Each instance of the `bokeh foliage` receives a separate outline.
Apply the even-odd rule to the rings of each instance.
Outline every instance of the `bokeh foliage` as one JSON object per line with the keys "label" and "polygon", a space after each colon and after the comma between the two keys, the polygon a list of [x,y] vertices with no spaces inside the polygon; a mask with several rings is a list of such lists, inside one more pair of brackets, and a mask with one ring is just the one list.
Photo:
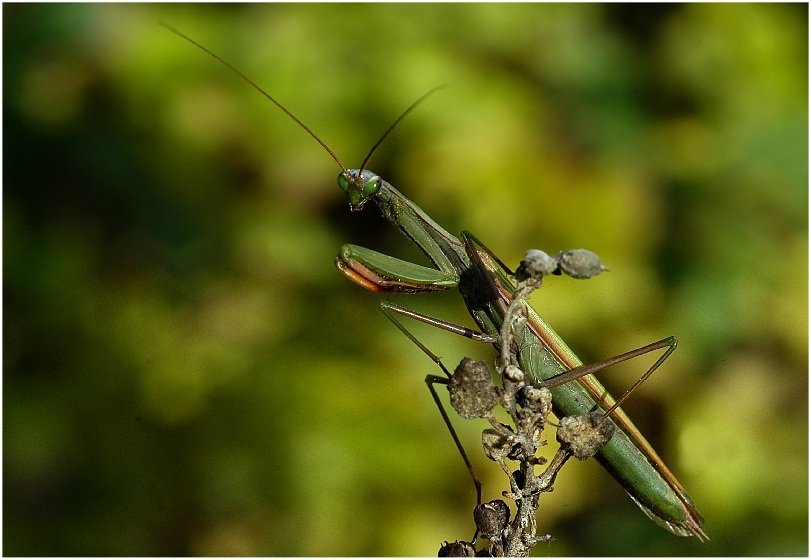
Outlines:
{"label": "bokeh foliage", "polygon": [[[234,6],[162,5],[4,5],[4,354],[4,552],[8,555],[433,555],[442,540],[470,537],[473,491],[421,380],[433,365],[376,311],[377,299],[341,278],[330,263],[341,243],[354,242],[418,260],[419,253],[369,209],[351,216],[334,181],[338,168],[313,140],[241,80],[158,25],[163,20],[192,35],[254,78],[313,127],[351,167],[406,105],[436,84],[447,84],[401,124],[370,164],[452,231],[470,229],[511,264],[527,249],[590,248],[601,255],[612,271],[587,283],[554,278],[532,299],[535,306],[587,362],[675,333],[680,349],[626,407],[688,489],[707,521],[708,544],[673,537],[651,524],[593,462],[567,466],[539,511],[539,526],[558,540],[537,552],[552,555],[806,555],[808,551],[808,223],[807,6],[758,4],[684,5],[277,5]],[[414,327],[452,366],[465,354],[492,360],[491,350],[427,328]],[[422,311],[470,325],[458,297],[449,294],[405,299]],[[505,486],[498,468],[476,457],[490,500]],[[602,375],[618,391],[646,366],[639,362]],[[463,439],[478,457],[480,422],[459,423]]]}

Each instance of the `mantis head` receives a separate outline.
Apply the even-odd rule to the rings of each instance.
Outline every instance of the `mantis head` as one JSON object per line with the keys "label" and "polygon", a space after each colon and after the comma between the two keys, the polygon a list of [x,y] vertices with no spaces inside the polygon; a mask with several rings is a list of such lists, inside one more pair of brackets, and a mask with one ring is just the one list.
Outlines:
{"label": "mantis head", "polygon": [[360,210],[366,202],[378,193],[384,181],[376,174],[368,170],[350,169],[339,174],[337,179],[339,187],[346,193],[349,200],[350,210],[356,211]]}

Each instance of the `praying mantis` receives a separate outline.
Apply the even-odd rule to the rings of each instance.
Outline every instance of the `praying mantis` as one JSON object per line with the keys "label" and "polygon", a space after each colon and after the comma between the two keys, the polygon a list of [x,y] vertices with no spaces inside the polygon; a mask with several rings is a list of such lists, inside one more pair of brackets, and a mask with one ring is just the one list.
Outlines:
{"label": "praying mantis", "polygon": [[[497,344],[505,311],[516,291],[509,269],[471,234],[464,231],[458,238],[445,230],[412,201],[379,176],[365,167],[371,155],[400,121],[434,90],[423,95],[402,113],[375,144],[357,169],[348,169],[328,145],[303,122],[256,83],[228,62],[196,41],[169,25],[162,26],[204,51],[245,81],[275,105],[319,143],[339,166],[338,184],[348,198],[350,210],[359,211],[372,200],[382,215],[423,251],[435,268],[427,267],[354,245],[344,245],[335,260],[338,270],[356,284],[378,293],[420,293],[457,289],[479,330],[475,331],[423,316],[387,302],[381,304],[386,314],[401,313],[465,335],[476,340]],[[625,359],[665,347],[665,352],[637,383],[635,388],[662,363],[676,347],[676,339],[672,337],[604,361],[586,366],[534,309],[525,303],[526,323],[516,335],[517,355],[520,366],[540,385],[553,378],[557,380],[552,390],[554,410],[559,417],[584,414],[598,407],[609,410],[616,402],[591,373]],[[682,486],[623,411],[617,407],[610,416],[620,429],[598,452],[597,459],[620,484],[647,516],[675,535],[697,537],[701,542],[708,538],[702,528],[703,520]]]}

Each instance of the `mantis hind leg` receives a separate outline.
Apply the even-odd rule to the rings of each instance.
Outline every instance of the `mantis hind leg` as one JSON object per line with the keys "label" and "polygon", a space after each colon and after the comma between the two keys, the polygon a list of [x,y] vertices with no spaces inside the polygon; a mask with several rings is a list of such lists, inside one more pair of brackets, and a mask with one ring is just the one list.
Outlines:
{"label": "mantis hind leg", "polygon": [[438,365],[445,375],[445,377],[430,374],[426,376],[425,382],[460,455],[472,480],[475,489],[477,506],[482,503],[482,485],[475,472],[474,468],[435,388],[437,384],[448,386],[452,375],[439,356],[432,351],[424,344],[397,318],[395,314],[403,315],[450,331],[483,342],[493,342],[493,338],[479,332],[430,317],[384,301],[380,305],[383,312],[390,321],[432,360]]}

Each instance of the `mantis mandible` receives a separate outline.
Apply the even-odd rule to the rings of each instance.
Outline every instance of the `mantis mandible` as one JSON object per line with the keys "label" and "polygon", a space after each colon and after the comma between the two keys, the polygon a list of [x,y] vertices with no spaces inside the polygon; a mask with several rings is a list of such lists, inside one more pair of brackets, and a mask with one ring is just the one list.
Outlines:
{"label": "mantis mandible", "polygon": [[[196,41],[170,26],[163,24],[165,28],[204,51],[245,81],[274,104],[318,142],[339,166],[338,185],[347,194],[351,211],[358,211],[372,199],[383,216],[397,227],[423,251],[436,268],[426,267],[354,245],[343,245],[334,262],[341,273],[360,286],[379,293],[414,293],[458,289],[481,334],[469,331],[472,337],[489,342],[497,341],[505,310],[515,290],[509,270],[468,232],[462,232],[461,239],[446,231],[413,202],[380,177],[365,167],[372,154],[399,122],[434,90],[429,91],[404,111],[375,144],[357,169],[348,169],[328,145],[297,117],[256,83],[228,62]],[[672,533],[682,536],[694,536],[703,541],[708,538],[702,528],[703,520],[679,482],[623,411],[616,408],[611,417],[620,428],[613,437],[598,453],[598,461],[616,479],[645,514]],[[608,409],[615,402],[591,373],[613,363],[622,356],[586,367],[560,337],[529,305],[525,305],[527,321],[518,337],[518,359],[521,366],[539,385],[561,374],[575,380],[552,388],[554,410],[559,416],[581,414],[593,409],[599,404]],[[628,354],[636,355],[658,348],[669,348],[646,373],[643,379],[659,366],[676,347],[676,339],[671,337]],[[386,303],[384,307],[399,313],[401,308]]]}

